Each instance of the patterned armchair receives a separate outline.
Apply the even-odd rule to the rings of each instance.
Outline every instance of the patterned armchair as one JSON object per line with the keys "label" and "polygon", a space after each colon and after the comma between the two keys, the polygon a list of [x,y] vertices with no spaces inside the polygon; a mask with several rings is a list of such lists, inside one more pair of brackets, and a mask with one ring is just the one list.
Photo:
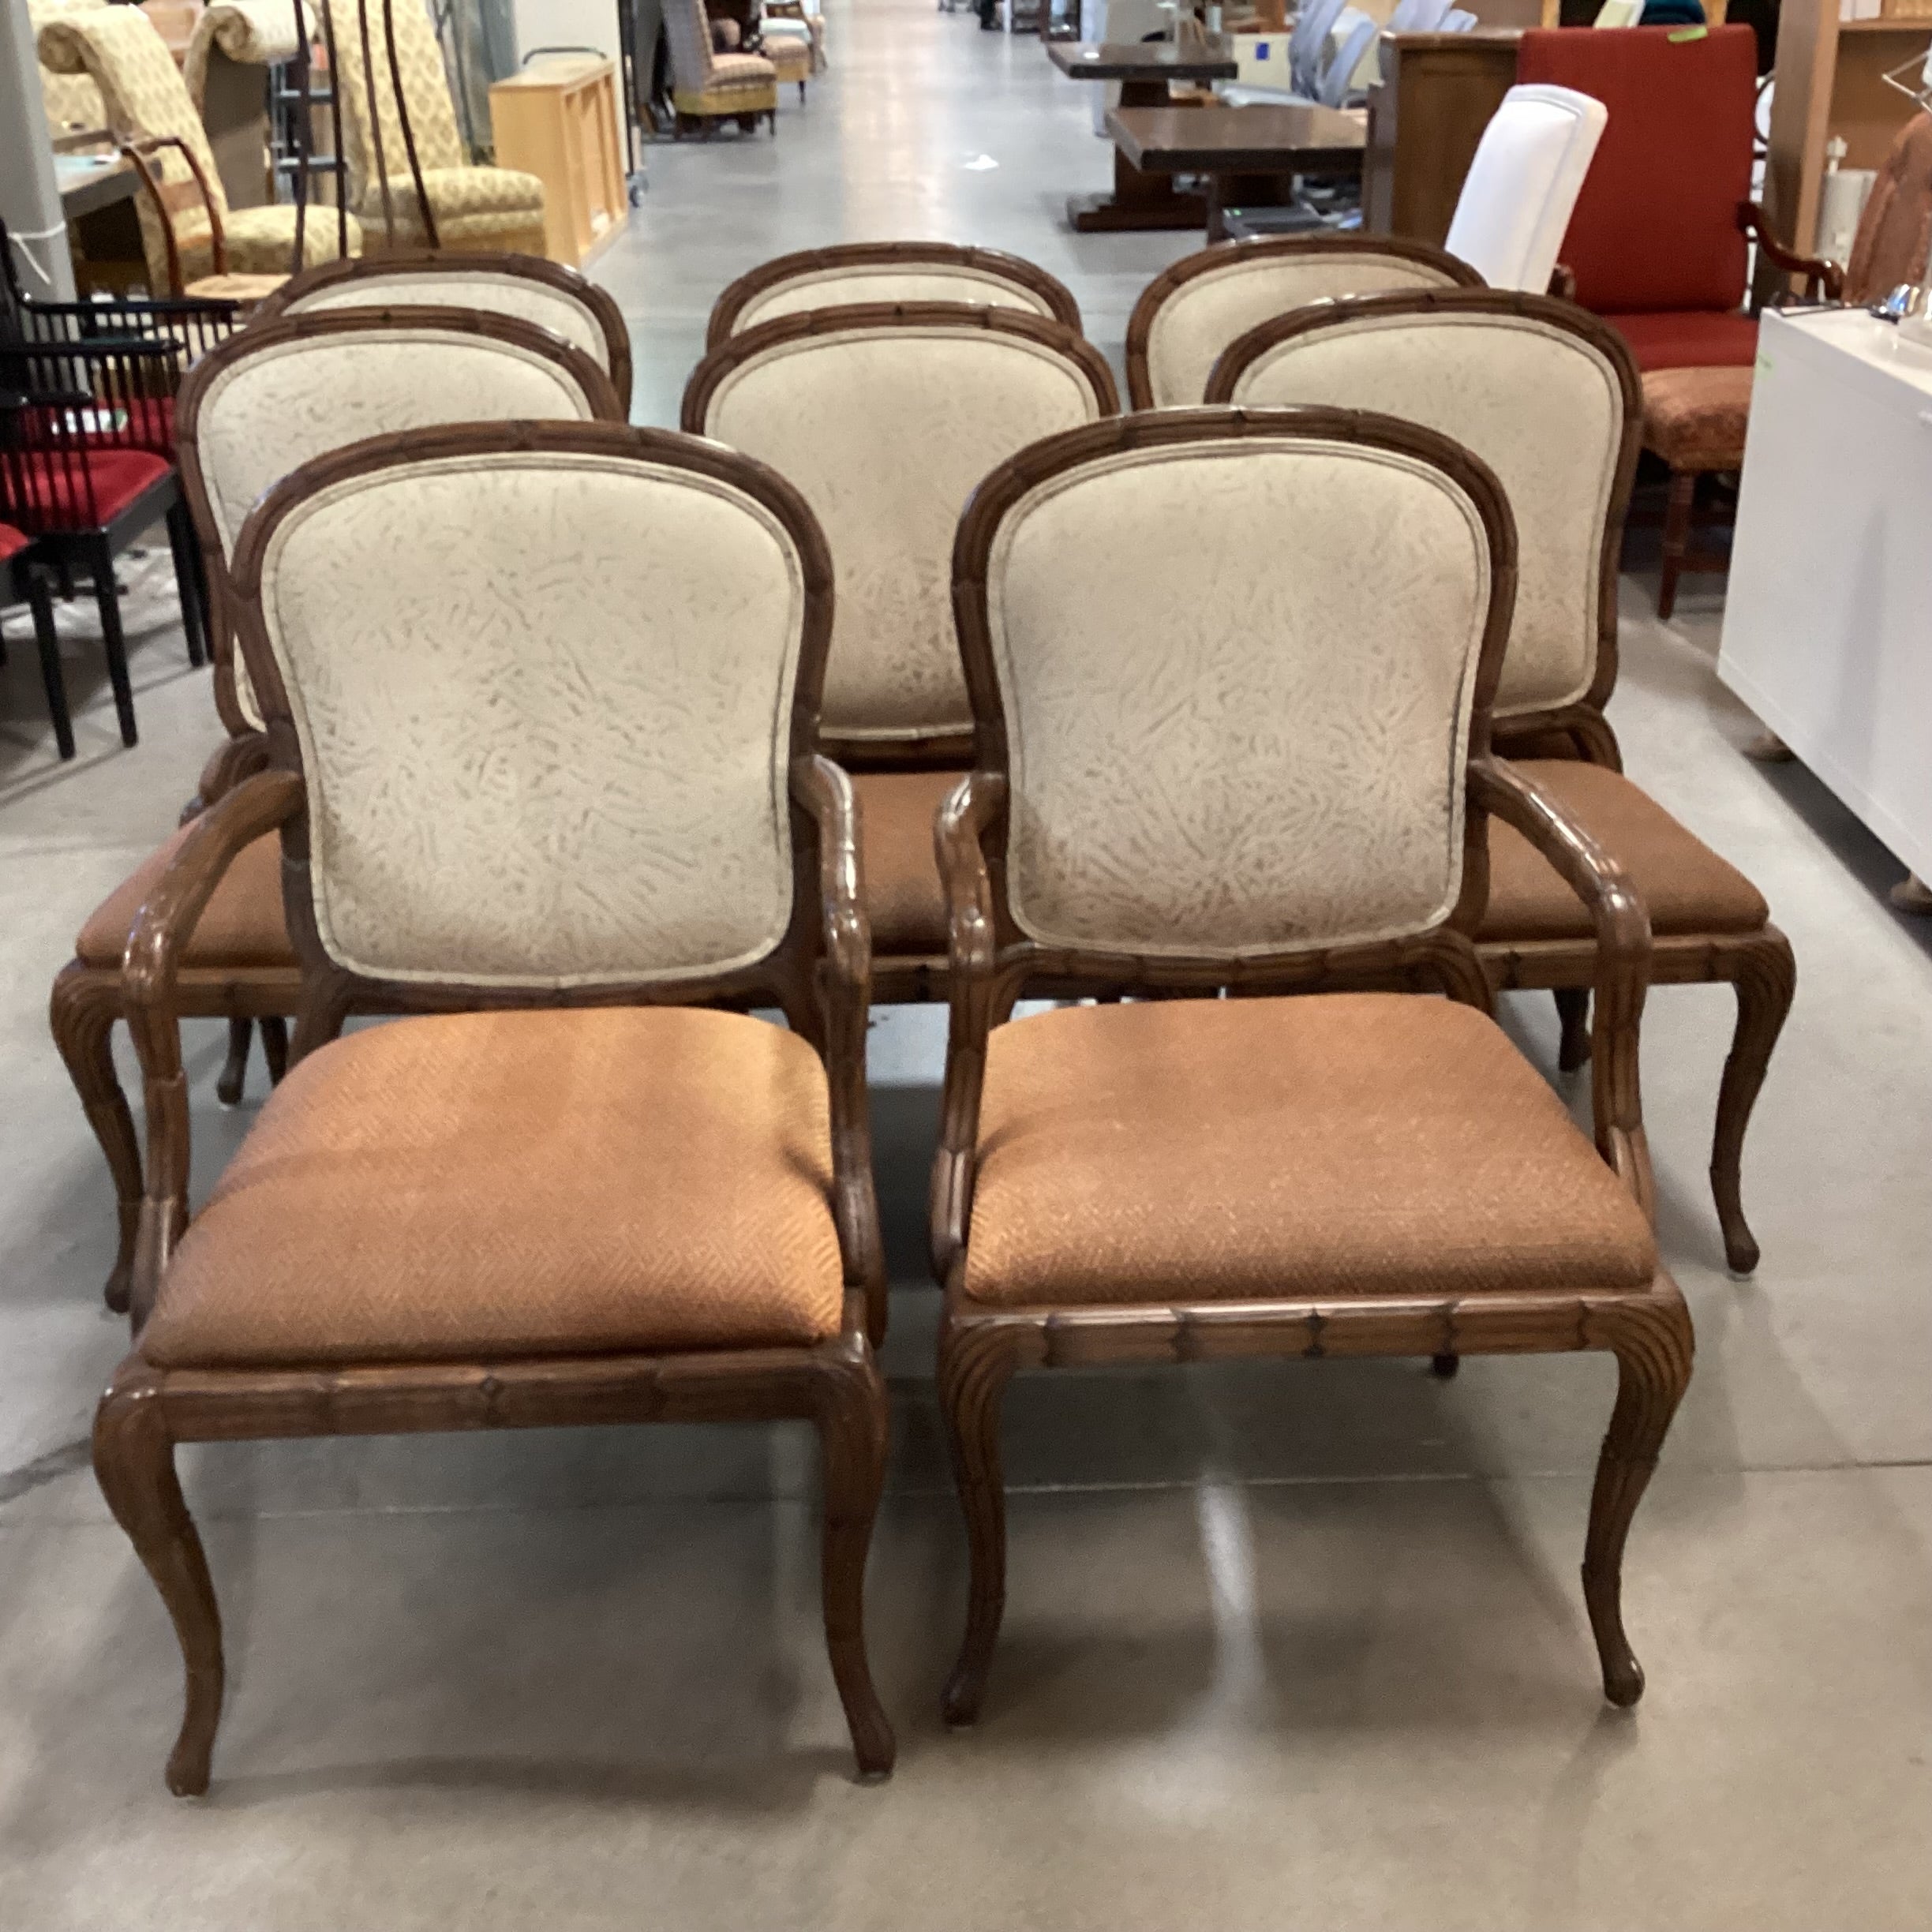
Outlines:
{"label": "patterned armchair", "polygon": [[680,137],[699,125],[735,118],[743,129],[752,131],[760,117],[768,117],[776,133],[777,69],[772,61],[760,54],[714,52],[702,0],[668,0],[663,16],[672,75],[672,98],[676,115],[676,133]]}
{"label": "patterned armchair", "polygon": [[[397,0],[386,10],[379,0],[316,0],[317,13],[332,15],[336,47],[336,77],[350,179],[351,204],[371,236],[371,251],[431,247],[545,253],[544,188],[538,178],[519,170],[470,165],[457,125],[440,45],[421,0]],[[375,81],[373,93],[361,53],[365,17]],[[385,18],[393,25],[395,73],[383,43]],[[417,191],[417,170],[429,219],[426,224]],[[401,105],[399,110],[395,73],[400,74]]]}
{"label": "patterned armchair", "polygon": [[[175,62],[154,26],[136,6],[62,10],[40,25],[38,43],[43,66],[58,74],[88,77],[99,89],[108,125],[124,142],[158,137],[164,144],[148,159],[161,192],[136,198],[152,288],[177,294],[214,271],[219,243],[225,243],[227,268],[243,275],[286,274],[293,265],[297,210],[283,204],[237,209],[230,206],[205,131]],[[304,262],[331,260],[337,253],[335,223],[309,221],[304,233]],[[347,253],[361,253],[361,229],[350,223]]]}
{"label": "patterned armchair", "polygon": [[[107,125],[107,113],[98,88],[87,74],[58,72],[42,62],[39,73],[50,130],[57,137],[78,130],[104,129]],[[71,12],[97,10],[106,6],[108,0],[28,0],[28,15],[36,37],[44,25]]]}

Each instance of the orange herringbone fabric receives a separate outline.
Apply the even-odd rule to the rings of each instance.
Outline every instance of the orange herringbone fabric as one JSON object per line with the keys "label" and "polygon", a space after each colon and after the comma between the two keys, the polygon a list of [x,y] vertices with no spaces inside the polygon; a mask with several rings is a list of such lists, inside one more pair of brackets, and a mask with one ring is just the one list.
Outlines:
{"label": "orange herringbone fabric", "polygon": [[[238,852],[208,903],[181,957],[181,964],[188,968],[293,967],[297,963],[285,925],[280,872],[280,839],[278,833],[264,836]],[[139,867],[88,919],[76,942],[77,957],[87,965],[119,968],[133,919],[191,828],[183,827]]]}
{"label": "orange herringbone fabric", "polygon": [[854,774],[853,784],[859,807],[863,892],[874,948],[882,953],[945,954],[949,947],[947,913],[934,852],[934,820],[939,807],[964,774],[954,770]]}
{"label": "orange herringbone fabric", "polygon": [[1649,1283],[1658,1260],[1646,1218],[1543,1080],[1488,1017],[1443,999],[1402,994],[1327,994],[1288,998],[1172,1001],[1061,1009],[1012,1022],[990,1035],[965,1277],[966,1294],[981,1303],[1009,1305],[1627,1288]]}
{"label": "orange herringbone fabric", "polygon": [[802,1038],[749,1017],[686,1008],[468,1013],[408,1019],[350,1034],[296,1065],[274,1093],[175,1253],[140,1346],[159,1366],[289,1365],[484,1358],[809,1343],[837,1333],[842,1316],[842,1264],[832,1215],[829,1106],[822,1066]]}
{"label": "orange herringbone fabric", "polygon": [[[1769,908],[1755,886],[1628,780],[1604,768],[1573,761],[1518,761],[1518,768],[1556,795],[1571,815],[1626,870],[1659,935],[1754,932],[1766,924]],[[1477,936],[1481,943],[1593,936],[1591,911],[1519,833],[1491,816],[1489,900]]]}

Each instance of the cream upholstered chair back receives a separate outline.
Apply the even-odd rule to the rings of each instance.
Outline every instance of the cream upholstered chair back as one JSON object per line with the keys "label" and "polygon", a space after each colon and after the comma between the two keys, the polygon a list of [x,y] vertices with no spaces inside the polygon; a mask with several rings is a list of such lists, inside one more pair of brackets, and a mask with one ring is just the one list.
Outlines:
{"label": "cream upholstered chair back", "polygon": [[[297,466],[371,436],[464,421],[621,420],[623,413],[606,378],[583,353],[528,324],[501,316],[402,308],[259,321],[227,340],[189,371],[177,404],[177,440],[183,480],[218,599],[243,521],[262,494]],[[260,728],[263,719],[243,667],[234,664],[223,622],[216,622],[217,698],[231,732]],[[497,541],[501,533],[479,528],[474,547],[480,552]]]}
{"label": "cream upholstered chair back", "polygon": [[769,957],[792,930],[795,891],[790,784],[796,706],[809,717],[823,644],[824,562],[800,554],[811,519],[779,478],[746,478],[753,466],[662,432],[522,424],[509,433],[468,426],[384,439],[289,476],[244,526],[236,562],[243,641],[270,720],[292,727],[306,787],[306,868],[316,943],[335,968],[371,979],[549,990],[717,978]]}
{"label": "cream upholstered chair back", "polygon": [[707,349],[762,322],[814,309],[862,304],[941,301],[1011,308],[1058,321],[1077,332],[1082,326],[1077,302],[1062,283],[1034,264],[1000,251],[942,243],[856,243],[794,253],[764,263],[728,286],[714,305],[707,330]]}
{"label": "cream upholstered chair back", "polygon": [[1232,342],[1260,322],[1309,303],[1346,295],[1481,284],[1476,271],[1438,249],[1390,237],[1285,237],[1218,245],[1184,258],[1155,278],[1140,297],[1129,324],[1126,354],[1131,406],[1141,409],[1198,404],[1217,358]]}
{"label": "cream upholstered chair back", "polygon": [[1485,129],[1463,185],[1444,245],[1447,252],[1473,267],[1492,288],[1547,291],[1569,223],[1609,114],[1604,103],[1576,90],[1544,84],[1512,86]]}
{"label": "cream upholstered chair back", "polygon": [[954,534],[965,502],[988,471],[1038,438],[1115,413],[1118,402],[1104,360],[1091,345],[1057,324],[1012,310],[938,304],[824,310],[780,319],[732,338],[702,362],[686,391],[683,426],[755,455],[796,484],[825,530],[833,555],[837,589],[833,637],[826,677],[823,731],[848,755],[904,755],[963,741],[972,724],[952,616],[951,563]]}
{"label": "cream upholstered chair back", "polygon": [[[108,126],[107,111],[98,86],[86,72],[58,72],[41,60],[39,68],[43,102],[51,131],[58,135],[78,129],[100,129]],[[107,5],[107,0],[26,0],[28,21],[36,39],[42,28],[51,21],[72,12],[98,10]]]}
{"label": "cream upholstered chair back", "polygon": [[1495,708],[1499,721],[1607,698],[1615,667],[1616,558],[1642,429],[1641,388],[1631,356],[1617,331],[1571,305],[1537,296],[1476,290],[1350,300],[1265,324],[1230,349],[1210,385],[1210,399],[1256,407],[1303,404],[1372,408],[1436,429],[1474,451],[1498,476],[1510,498],[1518,537],[1518,585],[1513,627]]}
{"label": "cream upholstered chair back", "polygon": [[1189,412],[1130,417],[1027,451],[977,498],[960,535],[961,637],[979,728],[979,764],[1006,772],[1005,897],[1020,934],[1050,949],[1229,960],[1395,940],[1440,927],[1459,907],[1465,883],[1466,759],[1487,743],[1487,704],[1508,614],[1511,541],[1501,492],[1466,452],[1415,426],[1339,412]]}

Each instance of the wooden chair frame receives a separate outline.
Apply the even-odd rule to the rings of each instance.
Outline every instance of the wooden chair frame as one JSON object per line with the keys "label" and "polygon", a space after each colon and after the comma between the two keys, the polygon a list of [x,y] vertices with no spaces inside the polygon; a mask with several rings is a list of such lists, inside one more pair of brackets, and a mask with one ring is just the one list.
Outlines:
{"label": "wooden chair frame", "polygon": [[1049,315],[1078,335],[1083,328],[1077,301],[1064,283],[1031,261],[1002,250],[934,242],[851,243],[788,253],[761,264],[728,285],[717,298],[708,320],[705,346],[707,354],[719,348],[735,335],[739,316],[754,299],[806,275],[821,271],[867,268],[950,268],[977,271],[996,277],[1039,298],[1046,304]]}
{"label": "wooden chair frame", "polygon": [[[1488,313],[1526,316],[1574,334],[1604,354],[1619,373],[1624,404],[1623,439],[1602,532],[1595,673],[1589,690],[1573,705],[1496,721],[1497,748],[1504,757],[1574,757],[1620,773],[1621,751],[1604,710],[1617,680],[1617,585],[1626,520],[1642,439],[1642,381],[1630,350],[1612,326],[1572,304],[1539,295],[1482,290],[1411,292],[1350,298],[1288,313],[1250,331],[1224,351],[1210,380],[1209,400],[1230,401],[1248,367],[1279,344],[1328,328],[1347,327],[1367,317]],[[1761,1252],[1741,1208],[1741,1155],[1749,1120],[1795,993],[1795,960],[1788,938],[1770,923],[1754,932],[1696,932],[1654,936],[1649,968],[1652,984],[1731,984],[1738,1005],[1733,1041],[1720,1082],[1709,1171],[1728,1267],[1741,1276],[1754,1270]],[[1562,1028],[1559,1069],[1578,1070],[1590,1058],[1589,1001],[1597,948],[1590,939],[1486,939],[1478,949],[1496,990],[1548,990],[1555,994]]]}
{"label": "wooden chair frame", "polygon": [[[738,368],[782,344],[811,337],[870,329],[893,329],[949,324],[1022,338],[1050,346],[1083,372],[1103,417],[1116,416],[1120,402],[1110,369],[1101,352],[1069,326],[1022,311],[946,303],[863,304],[799,313],[773,320],[718,341],[693,371],[683,396],[680,424],[689,434],[705,435],[711,401],[721,384]],[[973,733],[946,731],[886,745],[829,733],[822,736],[822,747],[839,765],[852,772],[966,770],[973,758]],[[874,997],[881,1005],[945,998],[948,963],[944,955],[906,953],[874,956]],[[848,251],[818,251],[821,260]],[[728,290],[713,313],[713,324],[730,294]]]}
{"label": "wooden chair frame", "polygon": [[[282,319],[308,297],[345,283],[377,283],[400,275],[483,274],[541,283],[569,298],[594,320],[606,344],[608,380],[627,417],[633,388],[632,351],[623,313],[611,294],[575,269],[539,257],[513,253],[429,251],[335,260],[313,265],[292,276],[256,308],[253,320],[257,325]],[[379,290],[370,296],[373,305],[385,306]],[[335,309],[316,313],[343,313]]]}
{"label": "wooden chair frame", "polygon": [[[180,1051],[177,965],[182,946],[227,864],[252,840],[280,827],[289,919],[303,970],[296,1058],[335,1038],[350,1013],[659,1005],[777,1005],[824,1061],[829,1094],[834,1216],[847,1284],[842,1332],[818,1346],[429,1363],[373,1361],[343,1368],[163,1369],[133,1353],[118,1369],[95,1415],[93,1458],[103,1492],[167,1605],[185,1657],[186,1709],[166,1776],[178,1795],[205,1791],[224,1681],[219,1614],[204,1554],[176,1480],[173,1451],[177,1442],[681,1421],[810,1419],[821,1434],[826,1475],[823,1585],[827,1644],[862,1776],[882,1777],[893,1762],[894,1739],[869,1676],[863,1631],[863,1574],[884,1467],[888,1426],[886,1395],[871,1349],[884,1329],[886,1276],[872,1176],[864,1066],[871,966],[850,781],[814,748],[831,610],[831,561],[817,524],[796,491],[768,469],[723,447],[616,424],[463,425],[379,437],[316,459],[271,490],[244,527],[234,573],[244,648],[268,722],[270,762],[203,814],[137,919],[127,950],[123,996],[144,1079],[150,1146],[133,1287],[137,1335],[187,1219],[189,1118]],[[287,515],[334,484],[439,459],[556,452],[647,462],[730,485],[772,514],[797,549],[803,586],[803,632],[788,732],[795,897],[789,929],[770,954],[748,966],[698,979],[552,990],[370,979],[342,968],[324,952],[310,894],[305,788],[295,729],[260,612],[261,571],[268,545]]]}
{"label": "wooden chair frame", "polygon": [[[133,167],[140,187],[152,197],[159,214],[166,246],[170,296],[180,300],[186,293],[180,248],[174,227],[175,213],[198,203],[207,218],[210,230],[212,275],[221,278],[229,273],[226,238],[220,212],[205,171],[188,143],[178,135],[149,135],[121,143],[119,152]],[[189,180],[169,182],[151,163],[163,150],[178,152],[189,170]]]}
{"label": "wooden chair frame", "polygon": [[[586,354],[541,329],[514,318],[453,309],[402,307],[318,313],[254,321],[208,352],[186,374],[176,402],[175,431],[181,484],[204,566],[216,707],[230,735],[207,763],[191,814],[270,764],[269,740],[243,716],[236,698],[234,671],[235,591],[199,455],[200,414],[210,384],[236,361],[291,340],[356,333],[373,327],[418,326],[485,336],[544,354],[566,369],[606,419],[621,423],[625,414],[608,380]],[[73,960],[55,976],[49,1007],[51,1032],[107,1160],[117,1193],[119,1234],[116,1258],[103,1290],[109,1309],[129,1310],[142,1190],[142,1161],[134,1123],[114,1063],[110,1036],[116,1021],[131,1019],[124,971]],[[171,996],[182,1017],[227,1019],[230,1028],[229,1054],[216,1084],[219,1098],[231,1106],[241,1099],[253,1028],[259,1022],[271,1080],[279,1080],[287,1058],[286,1022],[301,1011],[302,975],[293,951],[287,963],[240,968],[177,968]]]}
{"label": "wooden chair frame", "polygon": [[1404,238],[1389,236],[1294,235],[1218,242],[1174,262],[1151,280],[1136,301],[1128,324],[1125,355],[1130,410],[1144,411],[1155,407],[1148,358],[1151,331],[1159,313],[1177,292],[1199,277],[1213,275],[1237,263],[1275,258],[1318,258],[1325,254],[1359,254],[1369,252],[1438,270],[1457,286],[1480,288],[1485,286],[1477,271],[1438,246]]}
{"label": "wooden chair frame", "polygon": [[[931,1187],[933,1265],[945,1286],[938,1380],[969,1540],[972,1579],[965,1636],[943,1701],[949,1721],[969,1724],[979,1713],[1004,1604],[1005,1530],[998,1413],[1005,1384],[1019,1368],[1248,1358],[1610,1350],[1619,1361],[1619,1391],[1598,1466],[1583,1565],[1584,1590],[1608,1699],[1627,1705],[1641,1696],[1644,1678],[1623,1629],[1620,1563],[1630,1522],[1690,1373],[1694,1337],[1681,1295],[1662,1267],[1644,1289],[1260,1300],[1010,1307],[972,1303],[964,1292],[987,1044],[1023,991],[1042,981],[1103,995],[1279,994],[1338,986],[1440,993],[1487,1012],[1491,982],[1470,938],[1486,896],[1486,813],[1504,815],[1535,844],[1591,908],[1596,928],[1593,1103],[1597,1148],[1648,1215],[1653,1193],[1638,1096],[1638,1044],[1650,938],[1646,912],[1616,863],[1534,783],[1489,755],[1489,715],[1515,603],[1515,541],[1508,505],[1492,475],[1460,447],[1418,426],[1361,412],[1310,410],[1167,410],[1103,423],[1039,443],[987,479],[961,522],[954,571],[960,634],[979,732],[976,766],[942,812],[937,841],[950,908],[952,999],[942,1134]],[[1116,453],[1259,436],[1336,439],[1417,457],[1447,473],[1469,496],[1488,528],[1495,586],[1477,674],[1470,733],[1463,890],[1444,925],[1412,938],[1245,958],[1143,957],[1040,945],[1018,929],[1005,883],[1008,742],[987,611],[988,560],[999,525],[1024,496],[1050,479]]]}

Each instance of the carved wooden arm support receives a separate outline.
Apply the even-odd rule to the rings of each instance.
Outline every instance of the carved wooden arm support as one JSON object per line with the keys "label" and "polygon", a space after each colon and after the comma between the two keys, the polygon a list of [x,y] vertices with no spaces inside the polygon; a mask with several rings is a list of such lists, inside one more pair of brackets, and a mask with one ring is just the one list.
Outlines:
{"label": "carved wooden arm support", "polygon": [[132,1312],[137,1333],[146,1318],[169,1256],[186,1223],[189,1159],[189,1119],[174,989],[179,955],[231,861],[249,844],[295,815],[303,805],[304,784],[294,773],[264,771],[249,777],[193,821],[187,836],[136,915],[122,958],[122,988],[125,1017],[143,1073],[148,1136],[144,1189],[133,1275]]}
{"label": "carved wooden arm support", "polygon": [[884,1336],[886,1281],[874,1178],[865,1070],[871,968],[871,939],[863,896],[858,803],[847,773],[821,754],[795,760],[790,777],[793,796],[812,815],[818,830],[821,904],[825,942],[820,995],[826,1032],[834,1181],[834,1210],[848,1281],[865,1290],[868,1331],[875,1346]]}
{"label": "carved wooden arm support", "polygon": [[1007,784],[1003,777],[977,771],[968,773],[942,806],[935,822],[935,854],[948,906],[951,1011],[942,1103],[942,1120],[930,1195],[930,1233],[934,1271],[943,1283],[964,1243],[968,1222],[986,1054],[994,1004],[996,950],[991,887],[982,841],[1007,809]]}
{"label": "carved wooden arm support", "polygon": [[1591,910],[1597,945],[1593,1017],[1593,1095],[1596,1141],[1601,1154],[1624,1181],[1648,1215],[1654,1215],[1654,1188],[1642,1118],[1639,1073],[1639,1028],[1649,980],[1652,937],[1648,912],[1618,863],[1567,814],[1558,799],[1518,769],[1496,759],[1471,762],[1471,799],[1526,837]]}
{"label": "carved wooden arm support", "polygon": [[268,742],[265,732],[251,731],[244,736],[224,740],[204,765],[195,796],[183,811],[180,822],[184,824],[212,806],[245,778],[266,769],[269,757]]}
{"label": "carved wooden arm support", "polygon": [[1806,278],[1805,294],[1809,300],[1842,301],[1844,275],[1837,265],[1822,259],[1800,255],[1783,245],[1771,230],[1768,214],[1760,204],[1747,200],[1739,206],[1739,225],[1777,268]]}

